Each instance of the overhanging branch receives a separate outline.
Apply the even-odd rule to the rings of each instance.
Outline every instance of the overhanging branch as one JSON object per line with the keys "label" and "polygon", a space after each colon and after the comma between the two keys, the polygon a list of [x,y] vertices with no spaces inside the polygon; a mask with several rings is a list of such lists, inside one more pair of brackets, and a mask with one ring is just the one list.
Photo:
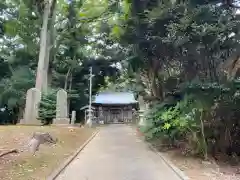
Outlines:
{"label": "overhanging branch", "polygon": [[235,5],[233,1],[235,0],[222,0],[223,5],[225,5],[232,8],[240,8],[240,5]]}

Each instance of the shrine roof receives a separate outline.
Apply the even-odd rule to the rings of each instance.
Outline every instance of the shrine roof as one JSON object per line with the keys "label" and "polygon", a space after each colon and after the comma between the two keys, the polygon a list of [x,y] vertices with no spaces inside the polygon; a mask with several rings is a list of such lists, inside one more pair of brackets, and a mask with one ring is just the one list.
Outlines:
{"label": "shrine roof", "polygon": [[130,92],[101,92],[95,96],[95,100],[92,102],[95,104],[106,104],[110,105],[113,104],[117,105],[117,104],[121,105],[128,104],[135,104],[138,102],[135,99],[134,94]]}

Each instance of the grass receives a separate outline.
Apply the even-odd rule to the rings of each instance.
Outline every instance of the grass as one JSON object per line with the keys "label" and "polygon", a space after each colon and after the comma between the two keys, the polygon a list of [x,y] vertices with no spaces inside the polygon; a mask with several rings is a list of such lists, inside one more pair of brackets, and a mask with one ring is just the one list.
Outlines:
{"label": "grass", "polygon": [[32,156],[29,152],[21,152],[17,154],[11,154],[7,155],[0,159],[0,179],[9,180],[43,180],[55,169],[73,153],[94,133],[94,129],[82,128],[72,128],[52,126],[46,126],[42,127],[36,126],[0,126],[0,149],[12,149],[14,148],[21,149],[28,144],[29,139],[32,136],[33,132],[48,132],[54,137],[58,138],[58,143],[55,145],[41,145],[39,152],[36,153],[36,156]]}

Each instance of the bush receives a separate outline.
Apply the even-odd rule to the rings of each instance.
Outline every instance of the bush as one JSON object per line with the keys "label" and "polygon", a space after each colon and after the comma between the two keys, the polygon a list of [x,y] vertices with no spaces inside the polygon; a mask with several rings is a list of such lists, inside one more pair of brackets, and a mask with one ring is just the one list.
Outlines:
{"label": "bush", "polygon": [[51,121],[55,118],[56,114],[56,95],[57,91],[55,90],[48,90],[46,94],[45,92],[42,96],[42,98],[39,107],[39,120],[40,120],[45,124],[49,124],[53,122]]}
{"label": "bush", "polygon": [[184,88],[182,90],[182,94],[185,94],[184,98],[172,106],[166,106],[166,101],[154,106],[147,114],[146,117],[149,126],[140,129],[144,132],[147,139],[151,140],[159,138],[167,142],[171,145],[176,146],[180,142],[184,142],[190,153],[200,155],[206,158],[208,153],[214,154],[219,152],[231,155],[236,154],[240,155],[240,143],[239,139],[240,129],[240,124],[238,120],[240,117],[239,104],[240,106],[239,95],[239,81],[234,81],[223,85],[213,84],[189,84]]}

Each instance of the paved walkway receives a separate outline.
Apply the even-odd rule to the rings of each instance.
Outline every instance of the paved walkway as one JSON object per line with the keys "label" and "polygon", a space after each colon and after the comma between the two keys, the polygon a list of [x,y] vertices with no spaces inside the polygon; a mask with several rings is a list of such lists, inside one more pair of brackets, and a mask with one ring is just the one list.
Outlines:
{"label": "paved walkway", "polygon": [[148,148],[146,144],[137,138],[134,131],[130,127],[126,125],[117,124],[115,125],[110,125],[101,129],[99,133],[96,136],[84,149],[76,158],[60,175],[56,180],[180,180],[180,178],[163,162],[160,157],[150,150]]}

